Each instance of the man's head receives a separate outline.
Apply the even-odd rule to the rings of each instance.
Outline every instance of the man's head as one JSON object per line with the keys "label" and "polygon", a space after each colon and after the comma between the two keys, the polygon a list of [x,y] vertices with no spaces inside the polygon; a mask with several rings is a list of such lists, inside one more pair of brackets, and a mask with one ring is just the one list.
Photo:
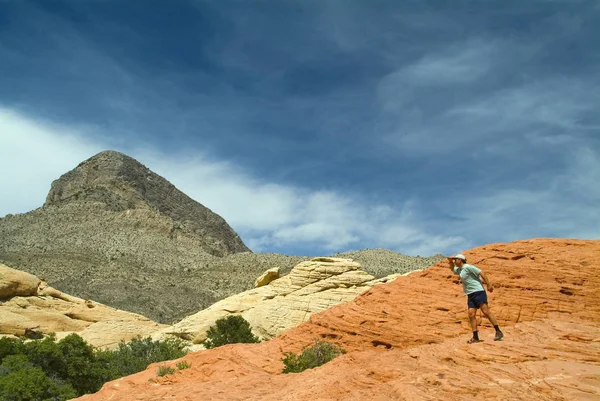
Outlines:
{"label": "man's head", "polygon": [[453,259],[454,263],[457,267],[462,267],[466,262],[466,257],[462,254],[457,254],[451,257]]}

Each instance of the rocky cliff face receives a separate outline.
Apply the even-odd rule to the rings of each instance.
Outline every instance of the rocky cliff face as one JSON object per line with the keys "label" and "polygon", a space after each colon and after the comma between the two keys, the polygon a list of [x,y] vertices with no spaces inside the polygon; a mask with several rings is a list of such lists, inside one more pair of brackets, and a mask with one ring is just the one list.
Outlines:
{"label": "rocky cliff face", "polygon": [[[157,365],[151,365],[146,371],[106,384],[99,393],[80,398],[87,401],[136,399],[289,400],[317,399],[338,400],[442,399],[447,400],[483,399],[572,400],[597,399],[600,392],[600,241],[536,239],[505,244],[492,244],[465,252],[469,262],[481,267],[495,284],[495,291],[489,295],[490,304],[505,333],[504,341],[492,342],[493,330],[485,319],[480,330],[483,343],[467,345],[466,341],[470,336],[465,299],[459,282],[443,261],[429,268],[372,288],[353,300],[312,316],[309,321],[267,342],[246,345],[238,344],[197,352],[183,357],[192,367],[164,377],[157,377]],[[338,344],[350,352],[323,366],[297,374],[281,374],[283,367],[281,359],[284,352],[297,352],[315,340],[324,339]]]}

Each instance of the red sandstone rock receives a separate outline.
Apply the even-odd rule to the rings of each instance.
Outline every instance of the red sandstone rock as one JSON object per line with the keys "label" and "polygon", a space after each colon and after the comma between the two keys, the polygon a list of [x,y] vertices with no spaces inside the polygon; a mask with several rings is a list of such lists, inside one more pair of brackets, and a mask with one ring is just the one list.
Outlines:
{"label": "red sandstone rock", "polygon": [[[460,284],[444,262],[422,271],[373,288],[352,301],[312,316],[309,321],[268,342],[248,345],[231,345],[187,355],[182,359],[191,364],[191,368],[163,377],[157,377],[158,364],[151,365],[146,371],[108,383],[97,394],[85,396],[81,400],[307,400],[420,400],[425,399],[466,400],[479,398],[488,400],[525,399],[553,400],[558,399],[600,399],[600,241],[560,239],[535,239],[503,244],[492,244],[465,252],[469,262],[483,269],[495,285],[495,291],[489,295],[490,304],[506,336],[502,342],[492,342],[494,332],[485,318],[479,332],[484,343],[467,345],[470,331],[466,315],[466,301]],[[283,352],[298,352],[316,338],[328,340],[339,344],[350,352],[321,367],[296,374],[281,374]]]}

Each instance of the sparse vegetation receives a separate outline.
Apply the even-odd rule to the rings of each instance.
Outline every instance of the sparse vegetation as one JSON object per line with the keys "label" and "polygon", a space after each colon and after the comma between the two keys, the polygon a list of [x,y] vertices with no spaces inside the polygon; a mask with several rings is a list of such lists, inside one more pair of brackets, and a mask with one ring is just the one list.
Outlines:
{"label": "sparse vegetation", "polygon": [[62,401],[98,391],[105,382],[138,372],[143,370],[151,363],[180,358],[185,354],[185,343],[179,340],[153,341],[149,338],[145,339],[135,339],[128,343],[121,343],[116,350],[96,350],[75,334],[71,334],[58,342],[53,334],[43,339],[25,342],[21,339],[7,338],[0,338],[0,400],[22,401],[37,400],[45,400]]}
{"label": "sparse vegetation", "polygon": [[187,369],[191,367],[191,363],[190,365],[187,361],[182,361],[178,363],[177,362],[176,366],[178,370],[183,370]]}
{"label": "sparse vegetation", "polygon": [[158,369],[158,376],[162,377],[163,376],[170,374],[173,374],[175,371],[176,370],[166,365],[164,366],[160,366]]}
{"label": "sparse vegetation", "polygon": [[231,315],[224,318],[218,319],[213,327],[212,325],[207,332],[207,339],[204,343],[205,348],[213,348],[228,344],[239,343],[256,343],[260,342],[259,338],[252,334],[250,324],[241,315]]}
{"label": "sparse vegetation", "polygon": [[315,344],[310,347],[305,347],[303,351],[299,356],[294,353],[285,353],[282,361],[285,367],[282,373],[298,373],[307,369],[311,369],[322,365],[347,352],[338,345],[319,340],[315,340]]}

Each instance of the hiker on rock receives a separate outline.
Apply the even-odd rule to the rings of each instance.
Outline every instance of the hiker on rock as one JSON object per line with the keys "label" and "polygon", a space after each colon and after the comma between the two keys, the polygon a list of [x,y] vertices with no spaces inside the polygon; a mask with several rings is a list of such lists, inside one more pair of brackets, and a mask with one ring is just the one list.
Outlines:
{"label": "hiker on rock", "polygon": [[493,292],[493,286],[482,270],[475,266],[467,263],[465,256],[461,254],[456,255],[448,258],[449,268],[460,277],[465,295],[467,295],[468,313],[469,320],[473,331],[473,336],[468,342],[469,344],[480,342],[478,334],[476,314],[477,309],[481,309],[482,313],[487,317],[494,327],[496,331],[494,340],[498,341],[502,339],[504,335],[500,330],[496,319],[488,305],[487,295],[481,282],[485,283],[489,292]]}

